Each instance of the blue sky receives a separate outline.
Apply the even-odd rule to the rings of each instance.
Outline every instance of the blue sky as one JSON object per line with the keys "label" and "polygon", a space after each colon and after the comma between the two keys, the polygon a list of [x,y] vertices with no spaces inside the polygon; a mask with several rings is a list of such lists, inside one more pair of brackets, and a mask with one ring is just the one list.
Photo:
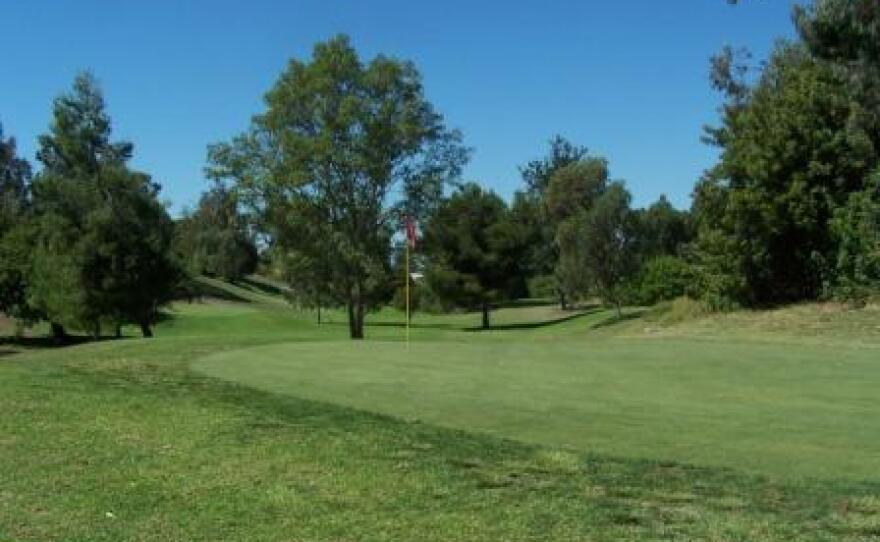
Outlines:
{"label": "blue sky", "polygon": [[232,1],[228,0],[127,2],[87,0],[28,1],[10,0],[0,5],[0,50],[4,51],[0,97],[0,120],[6,134],[17,137],[21,154],[33,160],[35,137],[49,126],[51,99],[68,88],[77,70],[90,69],[102,84],[117,137],[135,142],[135,166],[152,174],[163,186],[163,195],[175,211],[194,203],[207,184],[202,175],[206,145],[241,132],[290,57],[307,58],[314,42],[345,32],[365,59],[380,52],[414,61],[421,70],[429,99],[475,150],[465,176],[491,187],[506,197],[520,186],[517,166],[543,154],[548,139],[558,133],[610,159],[612,176],[626,180],[637,205],[646,205],[665,192],[678,207],[689,206],[691,186],[717,154],[699,142],[701,126],[714,121],[719,98],[708,86],[708,58],[725,44],[749,47],[760,60],[778,37],[791,37],[790,0],[748,0],[736,8],[721,0],[595,0],[499,2],[452,1]]}

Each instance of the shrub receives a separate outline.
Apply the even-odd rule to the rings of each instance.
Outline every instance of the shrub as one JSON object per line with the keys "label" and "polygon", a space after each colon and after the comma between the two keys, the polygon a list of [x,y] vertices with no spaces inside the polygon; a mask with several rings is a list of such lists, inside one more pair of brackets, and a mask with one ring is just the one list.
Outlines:
{"label": "shrub", "polygon": [[640,270],[630,288],[630,302],[639,305],[652,305],[661,301],[674,299],[688,294],[694,283],[695,273],[690,264],[680,258],[672,256],[660,256],[647,261]]}

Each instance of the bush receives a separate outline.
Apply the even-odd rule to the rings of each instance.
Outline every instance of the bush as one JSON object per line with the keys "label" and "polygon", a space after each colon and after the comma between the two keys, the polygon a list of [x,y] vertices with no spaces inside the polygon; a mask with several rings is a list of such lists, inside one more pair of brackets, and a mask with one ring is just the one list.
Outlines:
{"label": "bush", "polygon": [[646,262],[638,273],[630,287],[629,302],[638,305],[652,305],[661,301],[674,299],[688,294],[694,283],[695,275],[693,268],[687,262],[680,258],[672,256],[659,256]]}
{"label": "bush", "polygon": [[529,297],[533,299],[555,299],[558,295],[558,282],[555,276],[551,275],[539,275],[528,280],[527,288]]}

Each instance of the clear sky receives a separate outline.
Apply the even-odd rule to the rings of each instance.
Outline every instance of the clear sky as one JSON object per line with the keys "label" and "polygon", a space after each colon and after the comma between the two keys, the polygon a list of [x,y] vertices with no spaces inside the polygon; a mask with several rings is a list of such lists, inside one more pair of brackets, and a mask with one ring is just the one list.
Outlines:
{"label": "clear sky", "polygon": [[338,33],[348,34],[364,59],[382,53],[414,61],[422,72],[428,97],[475,151],[465,177],[491,187],[507,198],[520,184],[517,166],[545,153],[547,139],[558,133],[610,159],[612,176],[625,179],[638,205],[646,205],[665,192],[678,207],[689,206],[691,186],[717,154],[700,142],[701,126],[714,121],[719,98],[708,86],[708,58],[725,44],[749,47],[761,60],[777,38],[793,36],[790,14],[792,0],[748,0],[735,8],[720,0],[437,1],[392,0],[306,1],[159,0],[136,2],[85,0],[6,0],[0,4],[0,75],[0,120],[6,134],[17,137],[21,153],[33,161],[36,136],[48,127],[52,97],[68,89],[77,70],[90,69],[102,84],[117,137],[135,142],[135,166],[154,175],[175,211],[194,203],[207,184],[202,175],[206,145],[241,132],[290,57],[307,58],[314,43]]}

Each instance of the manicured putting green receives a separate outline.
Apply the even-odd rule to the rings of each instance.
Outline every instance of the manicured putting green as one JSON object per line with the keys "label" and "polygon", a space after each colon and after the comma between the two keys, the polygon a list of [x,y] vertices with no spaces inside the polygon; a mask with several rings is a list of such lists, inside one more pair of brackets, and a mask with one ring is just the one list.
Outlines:
{"label": "manicured putting green", "polygon": [[728,467],[776,476],[863,479],[876,479],[880,470],[880,404],[875,383],[880,379],[880,362],[876,350],[807,348],[782,344],[742,344],[693,340],[604,340],[594,342],[522,342],[414,343],[408,348],[402,343],[370,342],[328,342],[279,344],[217,354],[196,362],[194,368],[207,374],[265,390],[471,431],[478,431],[544,445],[561,446],[616,455]]}

